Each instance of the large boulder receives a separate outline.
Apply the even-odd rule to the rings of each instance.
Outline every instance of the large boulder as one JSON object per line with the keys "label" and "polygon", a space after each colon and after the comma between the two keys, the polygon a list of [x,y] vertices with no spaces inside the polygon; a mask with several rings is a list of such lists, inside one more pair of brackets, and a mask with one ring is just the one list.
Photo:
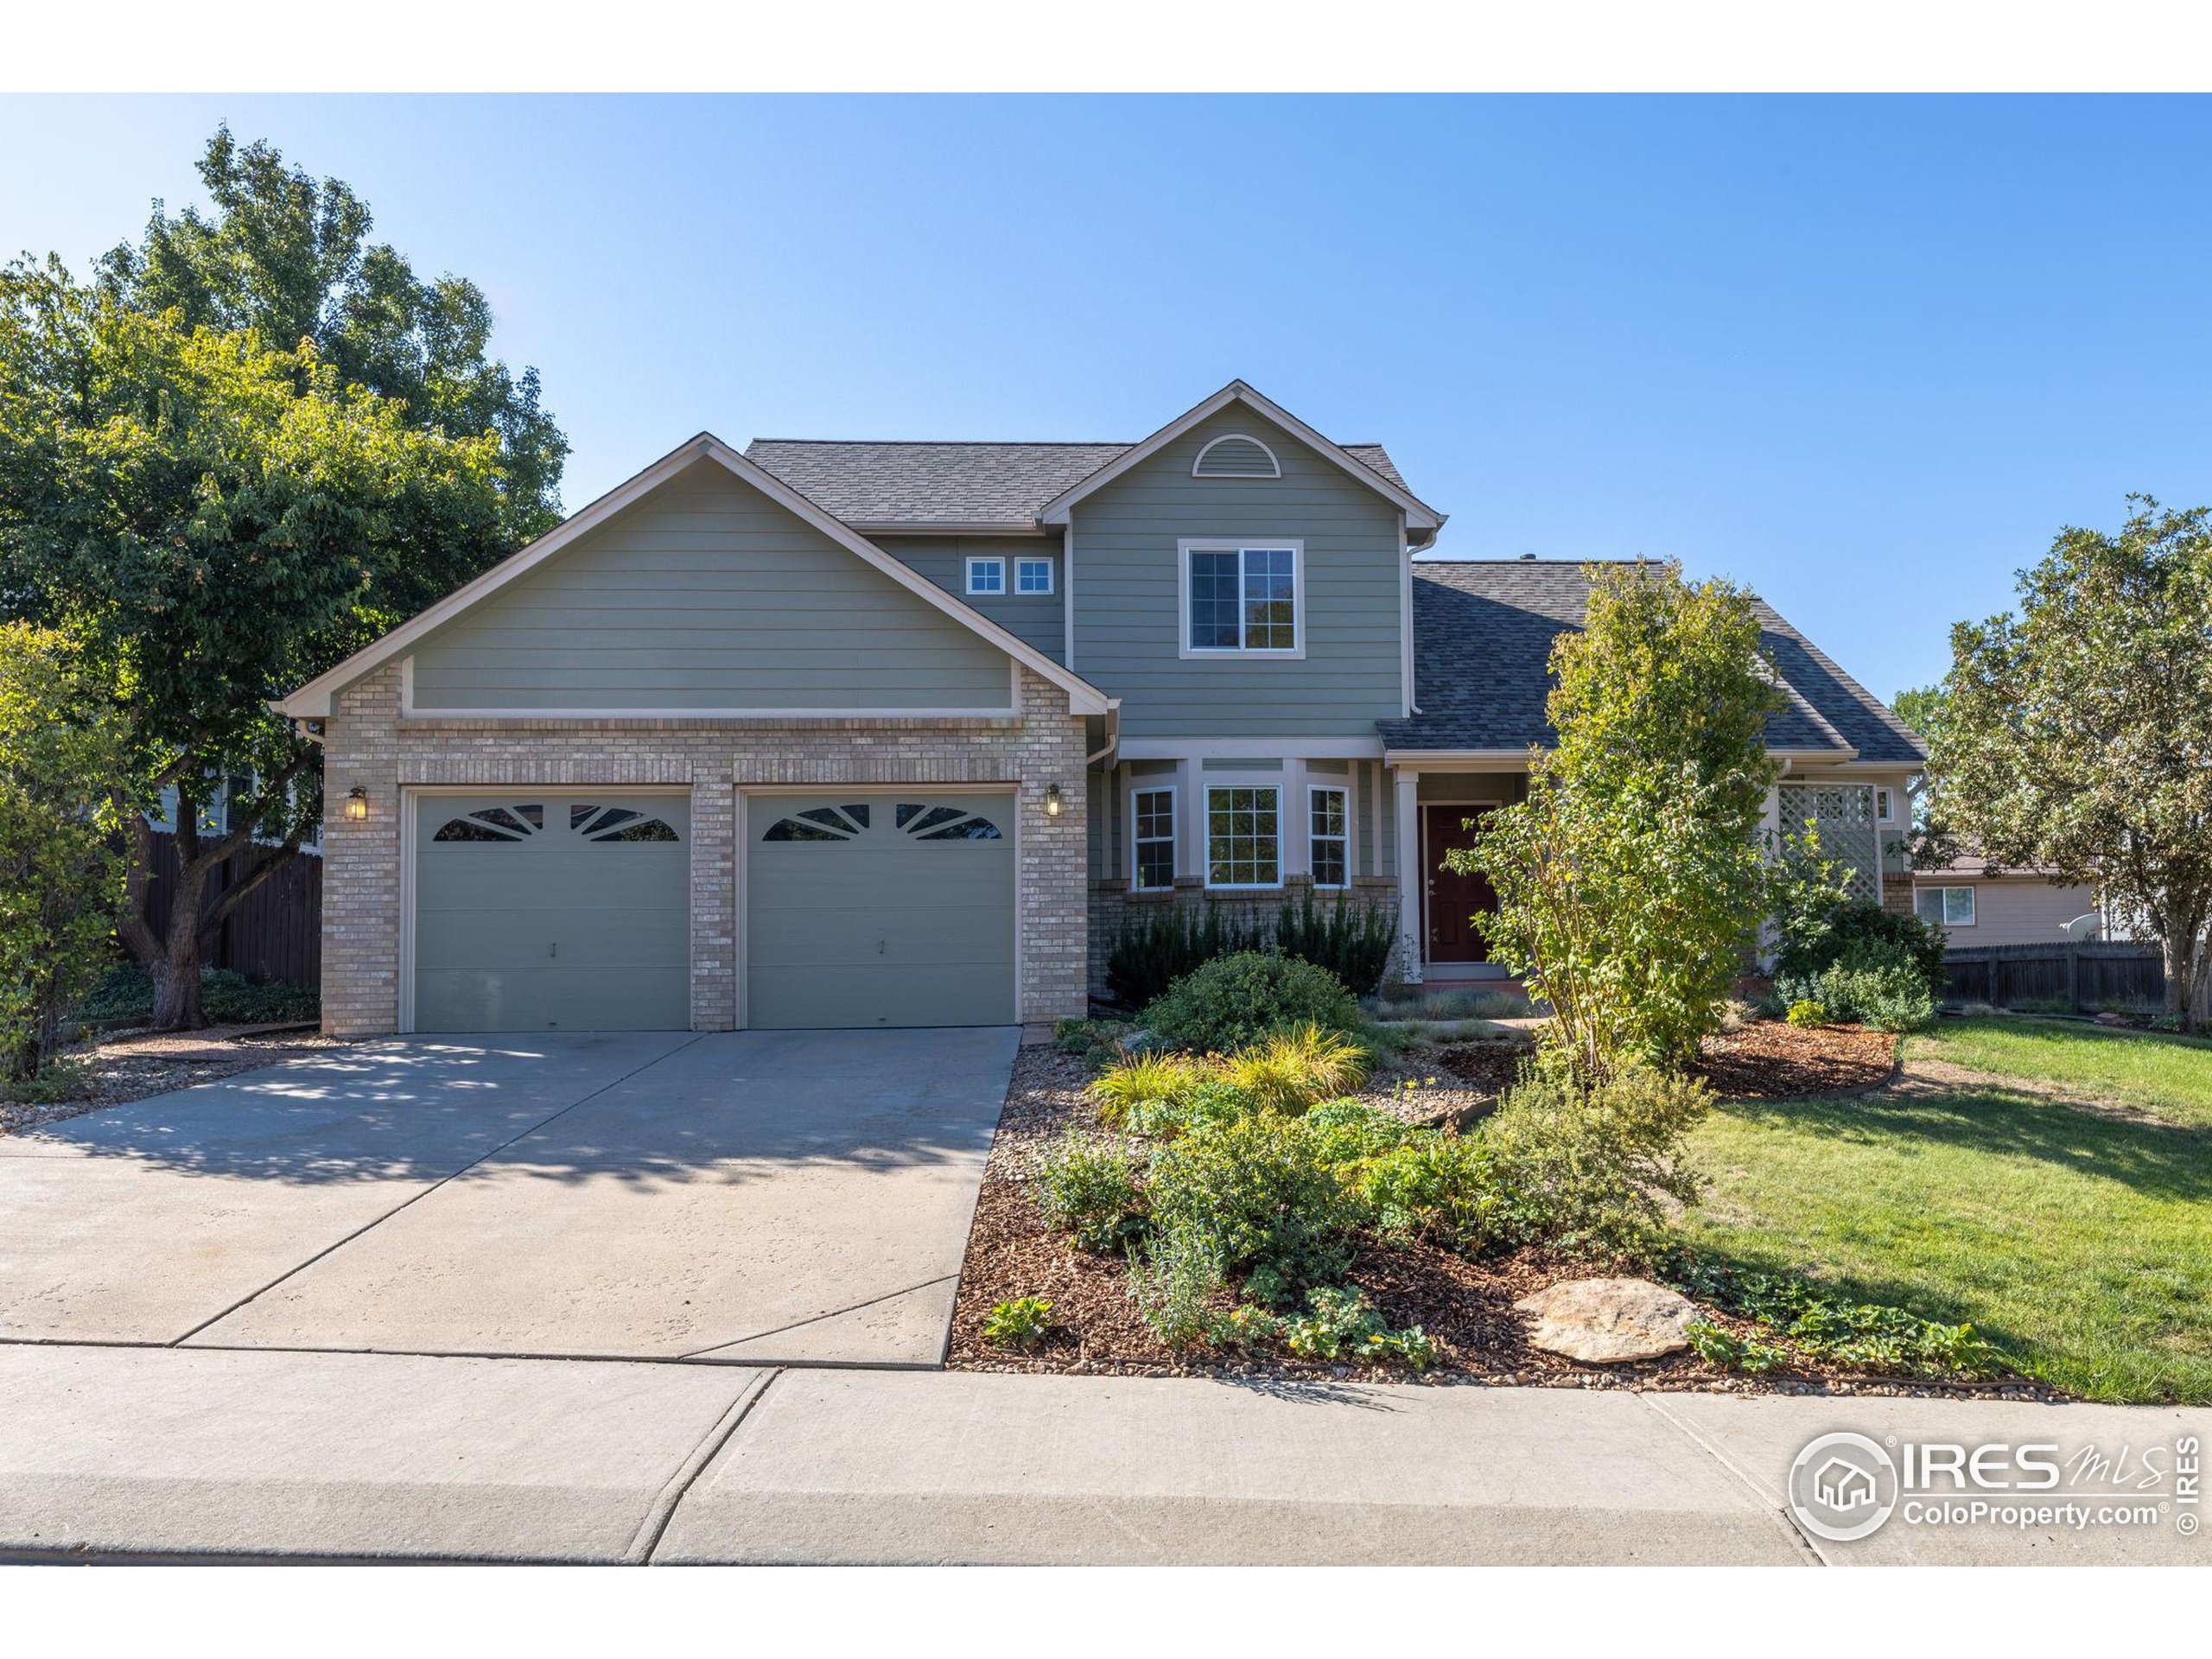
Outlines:
{"label": "large boulder", "polygon": [[1694,1306],[1675,1292],[1656,1283],[1637,1278],[1602,1278],[1564,1281],[1519,1300],[1515,1306],[1537,1319],[1529,1338],[1534,1346],[1588,1363],[1614,1363],[1659,1357],[1688,1346],[1684,1327],[1698,1315]]}

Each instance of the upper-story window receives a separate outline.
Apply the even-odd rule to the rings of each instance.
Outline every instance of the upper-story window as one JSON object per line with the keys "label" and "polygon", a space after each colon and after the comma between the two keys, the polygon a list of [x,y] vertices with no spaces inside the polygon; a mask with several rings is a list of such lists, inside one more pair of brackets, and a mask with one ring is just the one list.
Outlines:
{"label": "upper-story window", "polygon": [[1302,544],[1300,541],[1248,542],[1235,540],[1186,539],[1180,543],[1183,632],[1181,656],[1237,655],[1301,658],[1304,654]]}
{"label": "upper-story window", "polygon": [[999,556],[969,557],[965,563],[965,592],[970,595],[1003,595],[1007,591],[1006,559]]}
{"label": "upper-story window", "polygon": [[1049,558],[1021,558],[1015,562],[1015,592],[1023,594],[1051,594],[1053,591],[1053,563]]}

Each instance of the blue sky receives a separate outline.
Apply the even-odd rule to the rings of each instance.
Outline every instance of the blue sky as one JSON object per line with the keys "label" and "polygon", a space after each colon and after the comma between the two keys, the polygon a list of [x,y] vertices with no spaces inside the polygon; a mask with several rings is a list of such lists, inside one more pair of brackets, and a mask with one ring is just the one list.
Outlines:
{"label": "blue sky", "polygon": [[689,435],[1135,439],[1239,375],[1338,439],[1388,443],[1418,493],[1452,515],[1440,550],[1459,556],[1669,556],[1755,587],[1882,696],[1941,674],[1950,621],[2004,607],[2012,578],[2065,523],[2116,524],[2132,488],[2181,505],[2212,501],[2210,104],[2183,99],[540,99],[196,98],[0,101],[0,153],[37,163],[0,170],[0,245],[85,259],[143,226],[149,199],[199,200],[192,163],[218,119],[356,188],[419,270],[469,275],[493,298],[500,355],[537,367],[574,448],[564,495],[576,507]]}

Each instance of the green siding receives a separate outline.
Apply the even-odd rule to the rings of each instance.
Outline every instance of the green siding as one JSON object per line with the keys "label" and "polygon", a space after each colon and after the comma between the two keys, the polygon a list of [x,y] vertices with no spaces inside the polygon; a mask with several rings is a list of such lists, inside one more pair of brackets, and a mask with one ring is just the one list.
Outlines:
{"label": "green siding", "polygon": [[[1240,407],[1203,423],[1074,507],[1075,671],[1122,702],[1124,738],[1314,735],[1373,736],[1375,721],[1403,715],[1400,651],[1401,561],[1395,507],[1287,434],[1280,434]],[[1306,657],[1301,660],[1182,659],[1177,543],[1185,537],[1298,537],[1305,547]],[[1192,479],[1194,457],[1211,438],[1234,430],[1257,431],[1276,452],[1285,474],[1280,480]]]}
{"label": "green siding", "polygon": [[1012,670],[1004,653],[712,462],[700,462],[435,634],[414,652],[414,701],[418,709],[1006,709]]}
{"label": "green siding", "polygon": [[[1064,662],[1065,605],[1061,586],[1062,540],[1056,535],[1049,538],[1001,537],[950,538],[882,537],[873,538],[878,546],[1053,660]],[[1048,558],[1053,568],[1054,591],[1047,595],[968,595],[965,591],[965,560],[971,556],[1005,558],[1007,586],[1013,589],[1016,559]]]}

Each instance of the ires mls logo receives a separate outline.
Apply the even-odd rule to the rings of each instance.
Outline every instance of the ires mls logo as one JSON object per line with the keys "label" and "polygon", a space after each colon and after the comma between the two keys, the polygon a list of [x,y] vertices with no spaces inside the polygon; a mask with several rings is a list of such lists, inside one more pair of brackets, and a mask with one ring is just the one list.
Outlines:
{"label": "ires mls logo", "polygon": [[1903,1485],[1896,1464],[1885,1446],[1866,1436],[1848,1431],[1824,1434],[1809,1442],[1796,1456],[1788,1476],[1787,1492],[1791,1509],[1801,1525],[1815,1535],[1832,1541],[1847,1542],[1867,1537],[1888,1521],[1897,1506]]}

